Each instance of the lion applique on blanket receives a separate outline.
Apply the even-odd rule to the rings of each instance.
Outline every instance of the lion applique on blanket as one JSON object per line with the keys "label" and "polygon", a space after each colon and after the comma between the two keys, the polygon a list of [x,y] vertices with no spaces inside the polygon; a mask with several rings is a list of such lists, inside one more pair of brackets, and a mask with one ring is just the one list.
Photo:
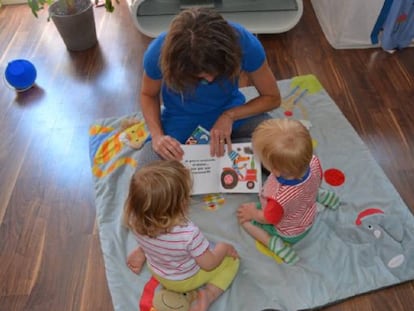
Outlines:
{"label": "lion applique on blanket", "polygon": [[137,164],[136,160],[130,156],[120,157],[119,155],[124,149],[126,147],[139,150],[147,139],[149,135],[145,127],[145,122],[142,120],[134,118],[129,118],[121,121],[119,129],[114,128],[97,124],[91,126],[89,132],[91,139],[91,152],[90,156],[92,164],[92,171],[95,176],[99,178],[104,177],[123,165],[129,165],[135,168]]}

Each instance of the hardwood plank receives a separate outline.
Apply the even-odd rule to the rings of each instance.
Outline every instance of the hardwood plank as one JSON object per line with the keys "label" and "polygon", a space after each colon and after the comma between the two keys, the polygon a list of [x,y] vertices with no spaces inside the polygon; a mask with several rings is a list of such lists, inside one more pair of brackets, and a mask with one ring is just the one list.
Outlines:
{"label": "hardwood plank", "polygon": [[[25,228],[24,237],[17,240],[17,248],[12,252],[2,256],[1,262],[5,264],[1,276],[2,281],[1,288],[2,296],[24,296],[29,297],[35,284],[37,281],[37,276],[40,271],[40,265],[44,248],[45,232],[45,220],[36,218],[36,220],[30,220],[30,230]],[[12,238],[10,241],[13,242]]]}
{"label": "hardwood plank", "polygon": [[85,281],[81,298],[80,306],[79,310],[82,311],[97,310],[104,311],[109,310],[107,311],[113,310],[111,297],[110,296],[106,278],[104,274],[104,264],[101,252],[100,244],[98,235],[94,234],[89,236],[90,248],[89,246],[88,260]]}
{"label": "hardwood plank", "polygon": [[[4,118],[1,123],[9,131],[0,131],[0,162],[5,164],[0,166],[0,178],[2,181],[2,185],[0,188],[0,223],[2,223],[6,209],[16,183],[17,177],[21,170],[21,167],[25,157],[29,145],[32,139],[31,133],[24,132],[20,126],[22,117],[20,113],[15,113],[6,108],[4,112]],[[14,161],[9,163],[10,154],[14,154]]]}

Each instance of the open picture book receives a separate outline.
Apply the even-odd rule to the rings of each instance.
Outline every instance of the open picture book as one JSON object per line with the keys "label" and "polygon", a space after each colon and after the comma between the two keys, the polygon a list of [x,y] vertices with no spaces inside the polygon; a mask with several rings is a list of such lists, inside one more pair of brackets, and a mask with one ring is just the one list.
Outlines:
{"label": "open picture book", "polygon": [[258,193],[261,187],[261,165],[258,158],[254,155],[251,142],[232,144],[232,150],[228,152],[226,144],[224,157],[213,157],[210,155],[209,132],[199,126],[187,141],[185,145],[182,145],[184,152],[182,163],[190,169],[192,173],[193,183],[193,195],[213,193]]}

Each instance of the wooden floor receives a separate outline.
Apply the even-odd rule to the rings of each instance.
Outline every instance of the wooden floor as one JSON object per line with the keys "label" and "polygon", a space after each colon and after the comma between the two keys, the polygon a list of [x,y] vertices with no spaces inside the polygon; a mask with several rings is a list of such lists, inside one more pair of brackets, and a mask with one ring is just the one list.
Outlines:
{"label": "wooden floor", "polygon": [[[37,88],[18,95],[0,82],[0,311],[24,310],[39,311],[91,310],[108,311],[113,309],[106,281],[95,218],[94,193],[88,158],[88,127],[95,119],[128,114],[137,110],[142,71],[142,54],[151,40],[138,32],[133,23],[125,2],[121,1],[113,14],[107,14],[102,7],[95,10],[99,45],[85,52],[68,53],[53,24],[46,21],[46,12],[37,21],[25,5],[1,7],[0,12],[0,68],[3,73],[8,61],[18,58],[30,59],[38,69]],[[352,50],[335,50],[329,46],[316,19],[309,0],[305,0],[304,16],[298,25],[288,33],[259,36],[266,49],[271,67],[277,79],[287,79],[297,75],[310,74],[316,75],[370,149],[373,155],[413,212],[414,209],[414,49],[406,49],[392,55],[378,49]],[[414,308],[414,281],[361,296],[324,308],[337,311],[408,311]]]}

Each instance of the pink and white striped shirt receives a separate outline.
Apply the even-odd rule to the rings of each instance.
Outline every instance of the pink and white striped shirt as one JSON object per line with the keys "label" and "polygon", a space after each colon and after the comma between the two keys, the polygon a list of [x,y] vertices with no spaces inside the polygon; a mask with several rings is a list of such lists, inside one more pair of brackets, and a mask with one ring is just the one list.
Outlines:
{"label": "pink and white striped shirt", "polygon": [[[302,181],[293,185],[283,184],[278,181],[276,177],[272,174],[268,177],[261,191],[260,200],[262,207],[265,208],[269,199],[276,201],[283,209],[283,216],[279,222],[274,225],[278,233],[286,237],[296,236],[304,232],[313,224],[317,209],[316,202],[318,191],[322,178],[322,170],[319,159],[315,156],[313,156],[310,163],[309,175]],[[265,211],[268,213],[272,211]]]}
{"label": "pink and white striped shirt", "polygon": [[153,272],[163,278],[170,280],[183,280],[196,274],[200,269],[194,258],[203,254],[209,248],[209,243],[200,230],[193,222],[189,221],[185,226],[176,226],[170,233],[161,235],[156,238],[150,238],[146,236],[138,235],[136,237],[139,245],[144,251],[148,264]]}

